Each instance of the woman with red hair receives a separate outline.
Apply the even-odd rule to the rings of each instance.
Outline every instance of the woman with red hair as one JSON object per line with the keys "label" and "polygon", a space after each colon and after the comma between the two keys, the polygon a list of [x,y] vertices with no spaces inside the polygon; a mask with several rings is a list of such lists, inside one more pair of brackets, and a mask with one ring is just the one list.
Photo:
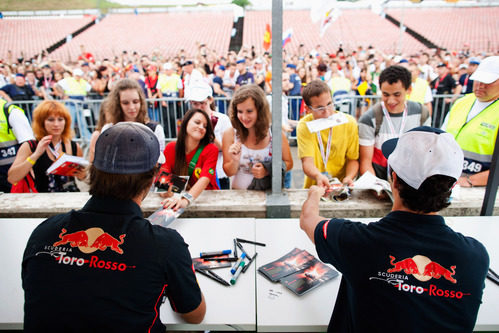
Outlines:
{"label": "woman with red hair", "polygon": [[[38,192],[72,192],[79,191],[73,177],[56,175],[51,174],[47,175],[46,171],[58,157],[65,153],[69,155],[83,156],[82,150],[78,143],[71,141],[73,134],[71,127],[71,117],[69,111],[62,103],[51,100],[47,100],[38,105],[33,112],[33,119],[32,126],[36,141],[36,149],[32,150],[29,142],[24,142],[19,149],[15,160],[8,172],[8,181],[13,184],[18,182],[31,172],[34,177],[35,186]],[[85,169],[81,169],[74,175],[79,179],[84,179],[86,175]]]}

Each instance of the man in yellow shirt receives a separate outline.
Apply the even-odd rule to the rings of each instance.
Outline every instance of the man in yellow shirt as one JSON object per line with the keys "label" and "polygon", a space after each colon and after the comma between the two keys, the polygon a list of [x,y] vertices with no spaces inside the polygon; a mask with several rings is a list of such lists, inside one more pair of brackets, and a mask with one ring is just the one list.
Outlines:
{"label": "man in yellow shirt", "polygon": [[[162,97],[169,98],[178,98],[183,90],[183,86],[181,78],[175,71],[172,64],[168,62],[163,65],[164,73],[159,74],[157,85],[161,91]],[[162,104],[161,108],[165,132],[166,137],[173,139],[176,135],[177,120],[182,118],[181,110],[176,100],[164,100]]]}
{"label": "man in yellow shirt", "polygon": [[427,81],[420,77],[421,72],[419,67],[416,63],[412,63],[408,65],[408,69],[411,73],[411,80],[412,78],[411,87],[411,91],[406,100],[418,102],[428,108],[430,115],[432,114],[432,104],[433,98],[432,94],[431,89]]}
{"label": "man in yellow shirt", "polygon": [[305,174],[304,188],[308,188],[312,185],[329,186],[329,177],[335,177],[341,180],[344,184],[351,185],[358,172],[359,145],[358,128],[355,119],[349,115],[341,113],[342,124],[315,132],[311,132],[307,123],[315,120],[328,118],[336,113],[328,85],[320,80],[313,80],[304,88],[302,95],[308,115],[300,120],[297,130],[298,152],[302,162],[303,170]]}

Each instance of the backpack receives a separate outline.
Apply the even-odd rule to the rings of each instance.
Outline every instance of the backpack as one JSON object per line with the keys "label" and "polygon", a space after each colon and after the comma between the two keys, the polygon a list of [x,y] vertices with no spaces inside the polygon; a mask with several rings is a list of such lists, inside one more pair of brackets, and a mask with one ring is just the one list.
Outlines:
{"label": "backpack", "polygon": [[[379,132],[383,118],[383,112],[382,108],[381,103],[377,103],[373,108],[373,112],[375,117],[375,133],[374,137],[376,137],[379,133]],[[419,103],[417,103],[421,112],[421,117],[420,124],[421,126],[425,123],[429,116],[429,112],[428,108]]]}

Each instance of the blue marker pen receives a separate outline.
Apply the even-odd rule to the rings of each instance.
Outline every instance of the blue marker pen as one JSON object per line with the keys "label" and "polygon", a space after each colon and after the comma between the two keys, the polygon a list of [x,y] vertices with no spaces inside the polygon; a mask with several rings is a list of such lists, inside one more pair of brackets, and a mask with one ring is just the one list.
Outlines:
{"label": "blue marker pen", "polygon": [[235,284],[241,272],[245,266],[245,262],[243,261],[242,261],[232,278],[231,278],[230,282],[233,286]]}
{"label": "blue marker pen", "polygon": [[224,250],[220,251],[204,252],[199,253],[201,258],[211,257],[220,256],[233,253],[232,252],[232,250]]}
{"label": "blue marker pen", "polygon": [[237,269],[238,269],[242,261],[243,263],[244,261],[245,256],[246,258],[246,253],[243,252],[239,259],[236,263],[231,269],[231,274],[235,274]]}

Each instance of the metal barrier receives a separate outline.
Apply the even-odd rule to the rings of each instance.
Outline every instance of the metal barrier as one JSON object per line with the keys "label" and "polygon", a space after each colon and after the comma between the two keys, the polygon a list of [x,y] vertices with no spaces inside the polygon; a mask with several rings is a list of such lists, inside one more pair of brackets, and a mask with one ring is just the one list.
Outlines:
{"label": "metal barrier", "polygon": [[[86,98],[82,100],[73,99],[61,100],[68,108],[72,117],[73,127],[75,131],[75,135],[74,140],[80,143],[84,149],[88,146],[91,134],[95,129],[103,99]],[[165,140],[170,141],[177,137],[177,129],[189,106],[184,98],[166,97],[158,99],[147,99],[148,114],[150,119],[161,124],[165,132]],[[380,96],[362,96],[350,94],[343,94],[339,97],[335,96],[334,101],[336,109],[357,118],[361,114],[369,109],[373,105],[380,100]],[[441,127],[444,121],[445,116],[452,105],[451,103],[446,103],[446,100],[452,98],[454,95],[433,95],[432,127]],[[299,113],[302,109],[302,96],[288,96],[288,119],[298,121],[305,115]],[[33,100],[29,101],[13,101],[13,103],[23,108],[30,122],[32,121],[32,112],[42,100]],[[230,101],[230,99],[222,97],[215,97],[215,102],[218,110],[225,111],[221,113],[227,113]],[[289,139],[296,139],[296,130],[289,134]]]}

